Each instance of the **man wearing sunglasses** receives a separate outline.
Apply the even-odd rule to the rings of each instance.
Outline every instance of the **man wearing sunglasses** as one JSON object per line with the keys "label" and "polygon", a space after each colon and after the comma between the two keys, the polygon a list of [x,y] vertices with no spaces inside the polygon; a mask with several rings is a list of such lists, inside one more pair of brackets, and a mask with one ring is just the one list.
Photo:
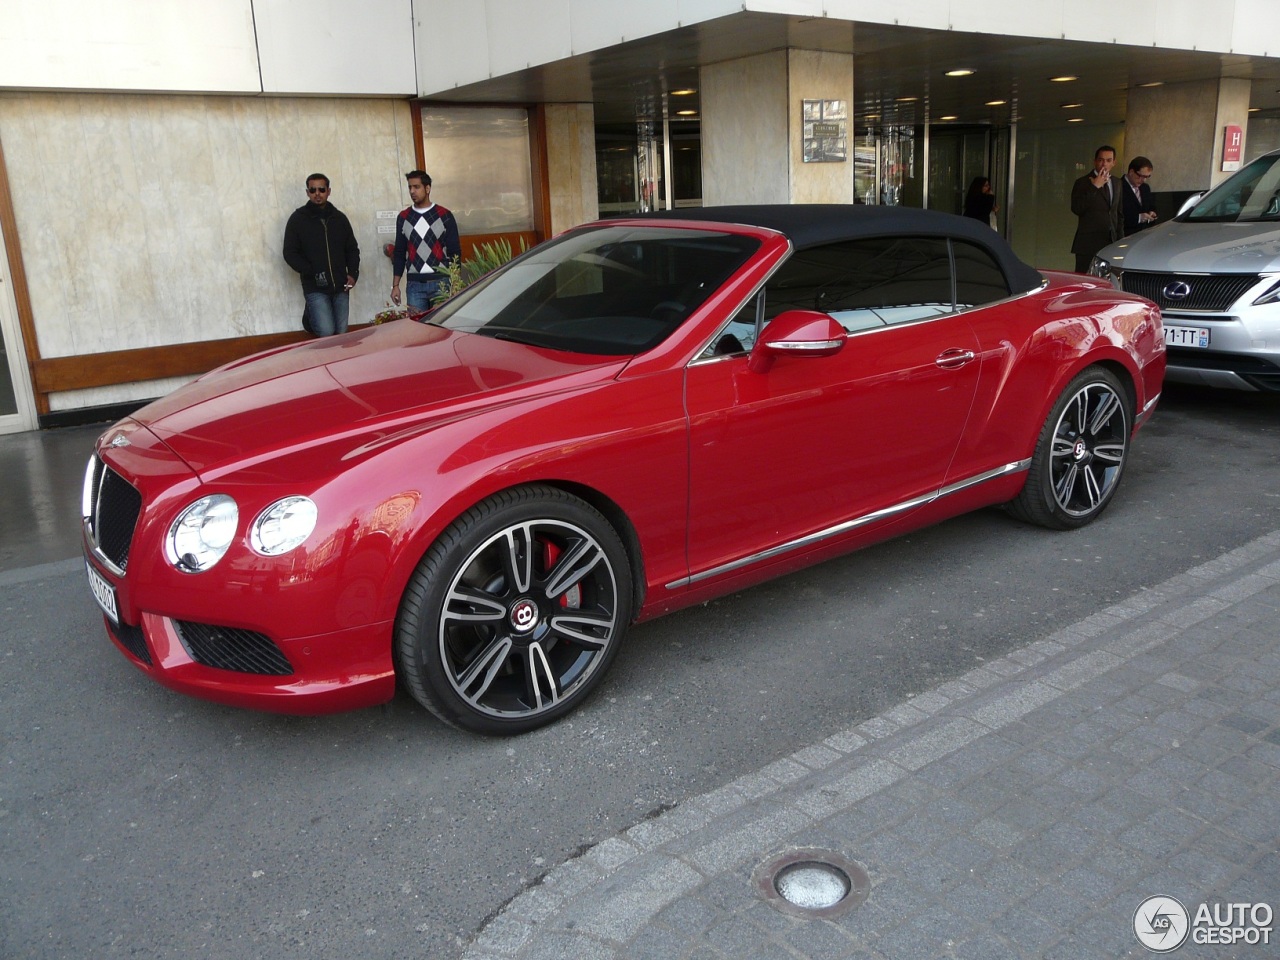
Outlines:
{"label": "man wearing sunglasses", "polygon": [[348,218],[329,202],[330,179],[322,173],[314,173],[306,179],[308,202],[290,214],[284,234],[283,253],[287,264],[299,274],[306,302],[304,325],[319,337],[347,332],[349,311],[349,292],[356,283],[359,275],[359,248]]}

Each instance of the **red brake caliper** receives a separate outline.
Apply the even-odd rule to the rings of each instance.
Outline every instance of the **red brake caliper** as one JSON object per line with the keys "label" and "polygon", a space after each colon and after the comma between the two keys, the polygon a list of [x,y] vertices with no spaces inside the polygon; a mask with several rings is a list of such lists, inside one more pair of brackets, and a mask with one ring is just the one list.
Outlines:
{"label": "red brake caliper", "polygon": [[[561,595],[559,603],[562,608],[576,609],[581,606],[581,587],[580,583],[576,583]],[[545,540],[543,544],[545,571],[551,570],[562,551],[556,544]]]}

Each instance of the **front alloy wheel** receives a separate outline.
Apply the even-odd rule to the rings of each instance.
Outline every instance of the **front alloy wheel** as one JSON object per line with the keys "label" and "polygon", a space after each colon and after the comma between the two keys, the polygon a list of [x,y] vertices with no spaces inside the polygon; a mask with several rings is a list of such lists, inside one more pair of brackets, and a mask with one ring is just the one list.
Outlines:
{"label": "front alloy wheel", "polygon": [[1029,470],[1027,482],[1020,496],[1010,504],[1010,511],[1021,519],[1055,529],[1073,529],[1095,520],[1113,496],[1123,474],[1128,455],[1132,418],[1128,396],[1115,374],[1101,367],[1091,367],[1081,372],[1063,392],[1043,427]]}
{"label": "front alloy wheel", "polygon": [[486,500],[459,518],[427,553],[406,593],[396,634],[401,676],[414,697],[447,723],[483,733],[515,733],[539,727],[573,709],[598,683],[615,654],[630,616],[631,586],[625,551],[613,528],[591,506],[555,488],[530,487],[513,490]]}

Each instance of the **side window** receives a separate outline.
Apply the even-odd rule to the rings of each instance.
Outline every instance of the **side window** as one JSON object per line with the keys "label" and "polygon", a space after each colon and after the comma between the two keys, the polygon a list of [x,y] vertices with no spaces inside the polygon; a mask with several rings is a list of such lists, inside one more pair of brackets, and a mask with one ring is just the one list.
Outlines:
{"label": "side window", "polygon": [[699,356],[703,358],[749,352],[755,344],[758,312],[762,297],[760,292],[748,299]]}
{"label": "side window", "polygon": [[[926,237],[881,237],[839,242],[796,251],[776,270],[763,289],[763,325],[790,309],[808,309],[829,313],[848,333],[930,318],[954,312],[951,255],[946,238]],[[750,350],[755,334],[756,298],[751,299],[708,348],[706,355],[739,352],[725,347],[727,334],[744,350]],[[979,287],[985,281],[988,300],[1009,295],[1007,284],[997,265],[979,248],[973,245],[968,274]]]}
{"label": "side window", "polygon": [[956,299],[958,309],[964,309],[1007,298],[1011,294],[1008,281],[999,265],[986,250],[974,244],[961,241],[953,241],[956,275]]}
{"label": "side window", "polygon": [[830,314],[849,332],[917,320],[953,311],[950,259],[945,238],[888,237],[844,242],[799,251],[782,266],[766,286],[765,322],[784,310],[794,308],[814,309]]}

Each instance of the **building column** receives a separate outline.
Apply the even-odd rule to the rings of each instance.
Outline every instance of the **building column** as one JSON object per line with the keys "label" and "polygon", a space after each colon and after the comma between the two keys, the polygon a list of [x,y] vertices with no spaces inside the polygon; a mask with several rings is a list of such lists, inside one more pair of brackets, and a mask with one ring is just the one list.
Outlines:
{"label": "building column", "polygon": [[545,104],[548,191],[551,222],[547,226],[547,237],[553,236],[573,226],[598,219],[598,195],[594,127],[594,107],[590,104]]}
{"label": "building column", "polygon": [[[1117,157],[1117,172],[1122,174],[1133,157],[1144,156],[1152,161],[1155,173],[1151,188],[1158,193],[1185,194],[1207,190],[1231,175],[1222,169],[1224,127],[1234,125],[1247,132],[1250,85],[1249,79],[1223,79],[1171,84],[1148,88],[1134,87],[1129,90],[1125,135],[1126,157]],[[1242,159],[1249,157],[1246,144]]]}
{"label": "building column", "polygon": [[[852,148],[853,66],[852,55],[801,50],[785,50],[701,67],[700,87],[703,164],[703,200],[706,205],[764,203],[853,203],[854,195]],[[804,162],[805,101],[844,102],[844,119],[831,122],[842,124],[845,150],[844,162]]]}

